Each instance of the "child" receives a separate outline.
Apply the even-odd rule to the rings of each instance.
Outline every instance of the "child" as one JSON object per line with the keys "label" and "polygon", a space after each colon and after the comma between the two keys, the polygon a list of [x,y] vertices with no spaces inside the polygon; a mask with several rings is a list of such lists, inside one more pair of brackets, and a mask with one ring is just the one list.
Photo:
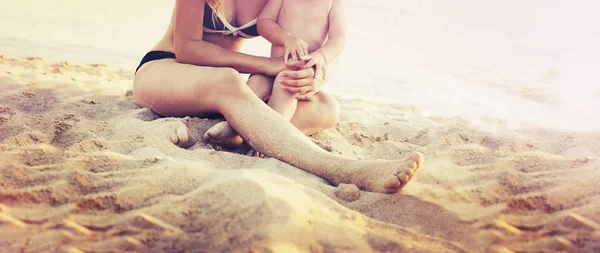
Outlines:
{"label": "child", "polygon": [[[272,43],[271,58],[283,58],[284,61],[310,59],[306,67],[315,67],[316,78],[323,79],[326,74],[326,64],[335,59],[343,49],[345,40],[342,4],[342,0],[269,0],[259,16],[257,25],[259,34]],[[271,78],[260,75],[252,75],[247,83],[256,94],[264,98],[265,90],[270,94],[268,105],[287,119],[291,119],[296,109],[298,94],[286,89],[279,81],[283,78],[280,74],[275,81]],[[319,91],[309,91],[310,96]]]}
{"label": "child", "polygon": [[[327,72],[326,67],[337,58],[343,49],[345,42],[345,29],[343,13],[342,0],[268,0],[268,2],[258,17],[257,26],[259,34],[272,43],[271,52],[271,58],[281,58],[285,61],[307,61],[306,67],[313,67],[315,71],[315,78],[321,80],[326,79]],[[312,86],[302,88],[285,86],[280,82],[286,78],[281,74],[276,77],[271,77],[260,74],[252,74],[248,81],[249,87],[263,100],[268,100],[268,105],[288,120],[292,119],[298,104],[298,100],[308,100],[319,90],[311,90]],[[221,122],[207,132],[204,139],[218,139],[222,140],[234,138],[239,138],[233,129],[225,122]]]}

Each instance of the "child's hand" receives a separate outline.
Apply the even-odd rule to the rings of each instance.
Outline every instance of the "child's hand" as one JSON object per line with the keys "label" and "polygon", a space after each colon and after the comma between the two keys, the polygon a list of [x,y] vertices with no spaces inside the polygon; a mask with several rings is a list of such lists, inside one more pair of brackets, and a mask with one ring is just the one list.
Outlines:
{"label": "child's hand", "polygon": [[298,61],[302,59],[308,55],[308,44],[301,39],[295,36],[291,35],[288,35],[284,41],[285,54],[284,55],[284,62],[291,61],[289,60]]}
{"label": "child's hand", "polygon": [[314,65],[315,70],[315,74],[314,78],[317,79],[323,80],[327,80],[327,75],[325,58],[322,54],[317,52],[314,52],[304,58],[310,59],[309,60],[305,66],[306,68],[313,67]]}

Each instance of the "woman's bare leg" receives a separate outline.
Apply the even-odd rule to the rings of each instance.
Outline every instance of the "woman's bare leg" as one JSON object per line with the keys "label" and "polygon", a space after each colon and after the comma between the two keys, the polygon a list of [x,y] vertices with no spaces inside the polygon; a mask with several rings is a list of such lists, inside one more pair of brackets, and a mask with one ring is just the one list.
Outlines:
{"label": "woman's bare leg", "polygon": [[[319,92],[312,97],[310,101],[298,101],[295,112],[291,118],[291,123],[298,129],[306,135],[311,135],[318,132],[334,127],[339,120],[340,116],[339,103],[333,96],[324,92]],[[227,122],[223,121],[218,123],[213,126],[204,134],[203,138],[205,142],[214,144],[228,148],[235,148],[239,147],[243,144],[243,140]],[[275,78],[263,75],[251,75],[248,81],[248,87],[263,101],[270,99],[272,87]]]}
{"label": "woman's bare leg", "polygon": [[244,85],[241,83],[237,94],[231,94],[231,100],[221,104],[220,111],[231,125],[254,148],[260,152],[296,166],[313,174],[321,177],[335,184],[344,183],[354,184],[364,190],[380,192],[396,192],[404,186],[421,166],[423,161],[422,155],[417,153],[402,161],[358,161],[330,153],[317,146],[307,137],[274,111],[270,109]]}
{"label": "woman's bare leg", "polygon": [[[227,120],[216,124],[206,131],[203,137],[204,142],[214,144],[228,148],[236,148],[243,145],[243,140],[237,133],[228,123]],[[251,74],[247,83],[249,87],[257,97],[263,101],[270,99],[274,79],[275,78],[259,74]],[[260,155],[251,150],[251,155]]]}
{"label": "woman's bare leg", "polygon": [[172,60],[159,60],[143,66],[134,79],[134,95],[140,104],[167,116],[178,116],[201,115],[213,112],[220,112],[226,119],[255,149],[327,180],[336,185],[340,183],[354,184],[363,190],[390,193],[400,191],[423,164],[422,154],[416,153],[403,160],[395,161],[359,161],[329,153],[319,147],[289,122],[272,110],[251,91],[236,71],[226,68],[210,68],[179,64]]}
{"label": "woman's bare leg", "polygon": [[[311,101],[299,101],[295,112],[291,119],[291,123],[298,129],[307,136],[333,127],[338,123],[340,116],[339,102],[333,96],[325,92],[320,92],[311,97]],[[224,146],[233,148],[237,147],[241,144],[237,134],[229,125],[226,121],[216,124],[207,131],[204,136],[204,141]],[[255,85],[263,82],[254,82],[249,78],[249,86],[253,91],[263,101],[268,99],[270,95],[264,95],[266,88],[261,85]],[[273,80],[273,77],[260,76]],[[263,93],[263,96],[258,95]]]}

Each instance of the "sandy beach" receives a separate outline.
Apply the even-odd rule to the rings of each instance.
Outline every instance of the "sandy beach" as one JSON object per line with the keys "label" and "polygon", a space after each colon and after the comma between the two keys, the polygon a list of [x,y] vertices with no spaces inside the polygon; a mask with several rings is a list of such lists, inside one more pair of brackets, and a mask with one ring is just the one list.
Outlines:
{"label": "sandy beach", "polygon": [[200,136],[220,119],[184,118],[163,118],[135,104],[131,95],[132,71],[100,64],[89,65],[40,59],[0,56],[0,252],[395,252],[597,252],[600,248],[600,131],[570,132],[538,128],[512,128],[499,119],[473,121],[458,117],[426,116],[414,107],[397,104],[384,104],[341,98],[342,120],[336,127],[313,136],[312,140],[328,151],[359,159],[395,159],[415,150],[425,154],[426,163],[410,184],[399,193],[390,195],[357,191],[348,185],[333,186],[321,179],[272,158],[261,159],[212,149],[201,141],[186,149],[174,145],[169,138],[182,123]]}
{"label": "sandy beach", "polygon": [[[310,137],[326,151],[358,159],[400,159],[417,150],[425,155],[425,165],[407,186],[398,194],[382,194],[359,191],[352,185],[333,186],[322,179],[272,158],[257,158],[213,149],[200,138],[209,128],[223,119],[165,118],[135,104],[132,94],[133,68],[164,33],[175,1],[154,0],[56,1],[0,1],[0,175],[0,252],[353,252],[500,252],[600,252],[600,75],[599,0],[561,1],[392,0],[376,1],[346,0],[348,39],[337,70],[323,89],[337,96],[341,106],[341,121],[333,128]],[[246,41],[241,51],[266,57],[270,44],[259,38]],[[184,125],[198,141],[183,149],[172,142],[174,134]]]}

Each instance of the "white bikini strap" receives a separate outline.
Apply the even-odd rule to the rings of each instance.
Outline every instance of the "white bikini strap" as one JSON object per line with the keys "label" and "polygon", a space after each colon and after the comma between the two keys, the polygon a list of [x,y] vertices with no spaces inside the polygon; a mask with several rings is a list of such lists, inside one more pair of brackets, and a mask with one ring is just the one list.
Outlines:
{"label": "white bikini strap", "polygon": [[[234,36],[238,36],[238,34],[243,34],[242,37],[253,37],[249,35],[242,32],[240,31],[251,26],[257,23],[257,19],[255,19],[242,26],[238,28],[234,27],[218,12],[216,12],[217,17],[219,18],[224,25],[229,31],[225,31],[221,32],[225,35],[229,35],[231,34]],[[209,3],[209,6],[213,9],[213,13],[215,10],[213,5]]]}

